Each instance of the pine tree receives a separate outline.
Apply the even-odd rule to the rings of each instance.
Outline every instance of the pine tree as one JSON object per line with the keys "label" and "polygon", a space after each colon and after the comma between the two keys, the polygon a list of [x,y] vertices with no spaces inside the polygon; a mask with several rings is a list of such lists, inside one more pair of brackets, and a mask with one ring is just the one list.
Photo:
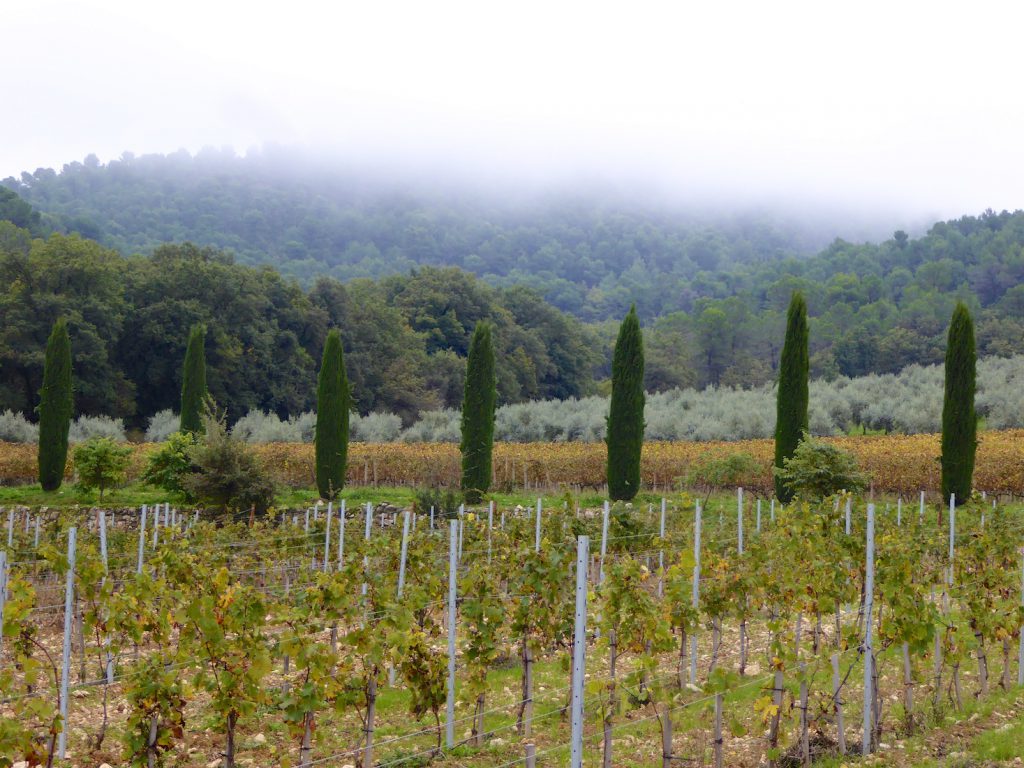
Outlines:
{"label": "pine tree", "polygon": [[207,396],[205,349],[205,325],[197,324],[191,328],[184,361],[180,421],[180,431],[194,434],[203,432],[202,418],[204,410],[204,402]]}
{"label": "pine tree", "polygon": [[[781,356],[777,396],[777,417],[775,433],[775,450],[774,467],[781,469],[785,460],[793,456],[801,440],[808,429],[809,377],[808,326],[806,301],[800,292],[794,292],[788,310],[786,334]],[[792,492],[776,475],[775,482],[775,492],[778,499],[786,503],[792,499]]]}
{"label": "pine tree", "polygon": [[495,364],[491,325],[486,322],[479,322],[474,330],[469,349],[461,421],[462,487],[467,503],[479,503],[488,490],[492,479],[492,459],[496,398],[496,383]]}
{"label": "pine tree", "polygon": [[607,477],[610,499],[615,500],[632,500],[639,490],[641,480],[640,467],[645,425],[644,418],[645,394],[643,386],[644,372],[644,357],[642,333],[634,304],[622,322],[615,347],[612,366],[612,388],[609,414],[607,422]]}
{"label": "pine tree", "polygon": [[976,369],[976,354],[973,323],[968,308],[958,301],[950,323],[945,361],[945,387],[942,420],[941,486],[944,499],[955,493],[957,500],[967,501],[971,492],[977,442],[976,436],[977,422],[975,407]]}
{"label": "pine tree", "polygon": [[344,364],[341,336],[338,330],[331,330],[328,334],[324,348],[318,381],[317,398],[317,416],[315,430],[315,471],[317,488],[322,498],[330,500],[336,498],[345,483],[349,432],[350,391]]}
{"label": "pine tree", "polygon": [[46,346],[42,388],[40,392],[38,462],[39,477],[42,488],[47,491],[57,490],[62,483],[68,450],[68,437],[73,408],[71,347],[65,321],[59,318],[54,325]]}

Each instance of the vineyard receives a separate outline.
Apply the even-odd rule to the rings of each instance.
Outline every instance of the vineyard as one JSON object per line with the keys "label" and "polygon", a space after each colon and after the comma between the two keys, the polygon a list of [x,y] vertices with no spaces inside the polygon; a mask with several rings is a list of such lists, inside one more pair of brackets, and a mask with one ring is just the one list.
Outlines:
{"label": "vineyard", "polygon": [[[493,487],[507,489],[551,489],[563,486],[578,489],[601,489],[605,483],[606,450],[602,443],[495,443]],[[371,486],[458,486],[461,471],[458,446],[450,443],[409,444],[403,443],[372,444],[354,443],[350,446],[347,484]],[[940,442],[938,435],[887,435],[822,439],[849,451],[873,480],[873,489],[882,493],[911,494],[918,489],[938,490]],[[758,468],[736,482],[762,493],[771,493],[772,440],[752,440],[733,442],[645,442],[641,464],[644,486],[657,490],[676,490],[693,467],[708,459],[742,453],[751,455]],[[975,486],[995,495],[1024,496],[1024,431],[1018,430],[980,432]],[[273,443],[253,446],[269,476],[283,487],[306,488],[314,485],[313,445]],[[0,443],[0,484],[33,483],[37,474],[36,446],[29,444]],[[138,479],[155,444],[134,445],[129,479]],[[75,469],[69,459],[66,476],[72,478]]]}
{"label": "vineyard", "polygon": [[657,765],[795,766],[871,752],[892,756],[892,742],[960,718],[962,711],[1024,684],[1023,514],[979,497],[960,508],[923,495],[871,505],[845,495],[818,505],[781,505],[740,492],[701,501],[673,494],[659,507],[622,504],[580,510],[574,498],[538,500],[536,508],[465,507],[444,517],[439,510],[318,506],[225,525],[163,504],[146,510],[7,511],[0,575],[6,574],[0,677],[0,766],[22,759],[29,764],[167,766],[382,766]]}

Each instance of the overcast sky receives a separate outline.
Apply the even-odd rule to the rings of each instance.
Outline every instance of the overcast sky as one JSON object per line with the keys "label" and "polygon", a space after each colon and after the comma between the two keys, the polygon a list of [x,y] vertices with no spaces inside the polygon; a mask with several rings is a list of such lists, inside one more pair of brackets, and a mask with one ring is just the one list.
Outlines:
{"label": "overcast sky", "polygon": [[428,168],[449,165],[481,178],[541,181],[597,176],[685,194],[858,206],[921,215],[950,215],[1024,206],[1024,100],[1020,35],[1024,13],[1010,3],[808,2],[603,2],[449,0],[239,3],[218,0],[0,1],[0,89],[5,107],[0,126],[0,177],[81,159],[91,151],[105,161],[129,150],[137,154],[230,145],[240,152],[267,141],[300,144],[350,157],[383,158]]}

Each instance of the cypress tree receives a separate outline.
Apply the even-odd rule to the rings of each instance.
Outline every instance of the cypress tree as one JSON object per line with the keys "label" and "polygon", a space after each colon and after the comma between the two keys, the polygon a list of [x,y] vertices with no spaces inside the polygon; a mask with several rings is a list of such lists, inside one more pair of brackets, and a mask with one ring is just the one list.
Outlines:
{"label": "cypress tree", "polygon": [[474,330],[469,349],[461,419],[462,490],[468,503],[479,503],[489,488],[492,477],[492,458],[496,399],[496,383],[495,364],[491,325],[486,322],[479,322]]}
{"label": "cypress tree", "polygon": [[40,392],[38,462],[39,477],[42,488],[47,491],[57,490],[62,483],[68,450],[68,436],[73,406],[71,348],[65,321],[59,318],[54,325],[46,346],[42,388]]}
{"label": "cypress tree", "polygon": [[317,415],[315,429],[315,470],[317,487],[322,499],[334,499],[342,489],[345,483],[349,432],[350,392],[344,364],[342,343],[339,331],[333,328],[328,334],[324,348],[318,380],[317,399]]}
{"label": "cypress tree", "polygon": [[197,324],[191,328],[184,361],[180,421],[180,432],[199,433],[203,431],[202,419],[204,404],[207,395],[205,349],[205,325]]}
{"label": "cypress tree", "polygon": [[944,499],[955,493],[957,500],[968,501],[971,492],[977,442],[976,437],[977,422],[975,408],[976,370],[976,354],[973,323],[968,309],[962,302],[958,302],[952,315],[945,358],[945,385],[942,420],[941,486]]}
{"label": "cypress tree", "polygon": [[[808,431],[809,377],[808,327],[806,301],[800,292],[794,292],[788,309],[786,335],[781,355],[777,396],[777,417],[775,433],[775,450],[774,467],[782,469],[784,460],[793,456],[803,436]],[[775,480],[775,492],[778,499],[784,502],[791,501],[793,494],[776,475]]]}
{"label": "cypress tree", "polygon": [[614,352],[612,367],[612,388],[609,414],[607,422],[607,477],[610,499],[631,501],[640,489],[640,465],[645,425],[644,418],[645,394],[643,386],[644,372],[643,338],[634,304],[621,324]]}

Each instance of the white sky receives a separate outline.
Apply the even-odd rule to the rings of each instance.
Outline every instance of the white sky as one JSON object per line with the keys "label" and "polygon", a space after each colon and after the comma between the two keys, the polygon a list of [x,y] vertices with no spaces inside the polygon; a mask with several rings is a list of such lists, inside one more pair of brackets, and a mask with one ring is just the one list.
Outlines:
{"label": "white sky", "polygon": [[941,216],[1024,206],[1024,50],[1021,33],[1024,10],[1013,3],[959,2],[703,2],[492,1],[226,2],[222,0],[128,1],[0,0],[0,177],[81,159],[92,151],[105,161],[129,149],[137,154],[230,145],[240,151],[267,141],[302,144],[348,157],[379,158],[430,167],[452,165],[464,174],[535,181],[587,176],[626,180],[684,194],[846,205]]}

